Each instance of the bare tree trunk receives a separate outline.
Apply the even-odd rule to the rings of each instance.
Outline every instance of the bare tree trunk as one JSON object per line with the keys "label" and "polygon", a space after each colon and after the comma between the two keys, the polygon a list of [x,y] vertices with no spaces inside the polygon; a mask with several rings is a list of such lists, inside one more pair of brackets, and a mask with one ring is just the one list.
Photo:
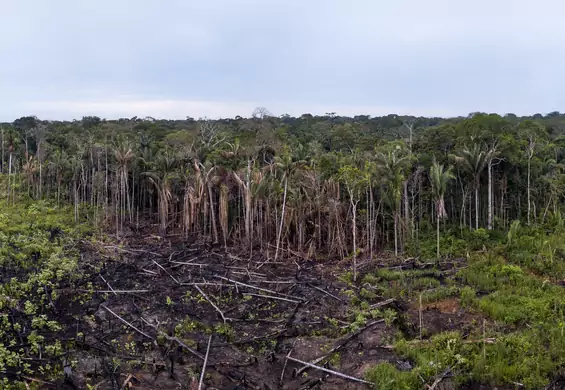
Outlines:
{"label": "bare tree trunk", "polygon": [[109,189],[108,168],[108,154],[107,139],[106,137],[105,144],[105,203],[104,207],[105,211],[105,217],[107,220],[108,216],[109,198],[109,194],[108,187]]}
{"label": "bare tree trunk", "polygon": [[279,248],[282,231],[284,222],[285,214],[286,201],[287,193],[288,179],[289,178],[285,177],[284,191],[283,198],[282,208],[280,220],[279,229],[277,236],[277,239],[275,255],[274,261],[276,262],[278,257]]}
{"label": "bare tree trunk", "polygon": [[357,256],[356,235],[357,231],[356,222],[356,214],[358,201],[353,202],[355,201],[351,200],[352,212],[352,222],[353,254],[353,258],[354,278],[354,282],[358,281],[357,280]]}
{"label": "bare tree trunk", "polygon": [[493,226],[493,196],[492,169],[492,159],[490,159],[488,163],[488,168],[487,166],[488,174],[488,209],[487,228],[488,230],[492,230]]}
{"label": "bare tree trunk", "polygon": [[215,244],[219,243],[219,239],[218,234],[216,222],[215,211],[212,188],[209,183],[207,185],[210,202],[211,220],[214,240],[214,244]]}
{"label": "bare tree trunk", "polygon": [[528,159],[527,178],[527,224],[530,225],[531,207],[531,190],[530,186],[531,176],[531,159],[530,155],[528,155]]}
{"label": "bare tree trunk", "polygon": [[440,220],[439,215],[440,214],[436,213],[436,227],[437,251],[437,257],[438,263],[440,260]]}
{"label": "bare tree trunk", "polygon": [[12,153],[10,150],[9,157],[9,166],[8,175],[7,194],[7,202],[9,203],[11,187],[11,182],[12,164]]}
{"label": "bare tree trunk", "polygon": [[479,227],[479,186],[477,182],[475,185],[475,229],[478,229]]}
{"label": "bare tree trunk", "polygon": [[42,192],[43,194],[42,187],[42,162],[40,158],[39,161],[39,197],[41,200],[42,196]]}
{"label": "bare tree trunk", "polygon": [[536,143],[534,137],[530,135],[528,139],[528,144],[526,148],[526,152],[528,160],[527,173],[527,224],[530,225],[531,221],[531,161],[533,157],[535,150]]}
{"label": "bare tree trunk", "polygon": [[4,137],[4,130],[3,127],[0,131],[1,137],[0,143],[1,151],[0,171],[0,173],[4,174],[5,169],[4,165],[5,159]]}
{"label": "bare tree trunk", "polygon": [[410,235],[412,232],[410,221],[410,210],[409,206],[408,187],[408,180],[405,180],[403,184],[403,193],[404,215],[404,219],[405,229],[410,231]]}
{"label": "bare tree trunk", "polygon": [[395,256],[398,256],[398,212],[395,212],[394,215],[394,240]]}

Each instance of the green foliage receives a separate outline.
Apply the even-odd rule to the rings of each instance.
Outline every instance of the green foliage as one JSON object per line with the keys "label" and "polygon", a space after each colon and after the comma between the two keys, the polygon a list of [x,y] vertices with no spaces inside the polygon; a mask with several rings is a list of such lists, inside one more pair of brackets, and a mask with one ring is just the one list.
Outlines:
{"label": "green foliage", "polygon": [[466,286],[461,289],[460,294],[460,302],[463,307],[472,307],[475,303],[476,295],[476,291],[472,288],[468,286]]}
{"label": "green foliage", "polygon": [[459,288],[455,286],[439,286],[439,287],[425,291],[421,294],[423,303],[428,303],[440,301],[447,298],[459,295]]}
{"label": "green foliage", "polygon": [[[4,341],[0,346],[0,371],[9,371],[23,373],[28,375],[41,374],[47,377],[57,377],[62,374],[62,366],[57,364],[40,366],[32,363],[39,357],[57,362],[63,355],[64,348],[60,341],[50,336],[64,330],[65,325],[56,321],[56,315],[51,308],[51,301],[57,306],[59,298],[57,291],[62,285],[71,286],[81,277],[77,260],[77,253],[71,244],[88,230],[87,226],[76,227],[72,218],[73,214],[64,208],[59,209],[46,202],[37,202],[29,204],[23,202],[15,205],[0,204],[0,264],[3,269],[0,287],[0,309],[3,313],[10,311],[12,315],[0,315],[0,338]],[[23,341],[30,345],[26,351],[15,347]],[[54,239],[51,233],[56,230],[60,232],[60,237]]]}
{"label": "green foliage", "polygon": [[386,362],[377,365],[368,370],[365,375],[366,380],[373,382],[375,385],[375,389],[384,390],[408,390],[420,388],[421,383],[415,373],[411,372],[404,372],[400,371],[390,363]]}

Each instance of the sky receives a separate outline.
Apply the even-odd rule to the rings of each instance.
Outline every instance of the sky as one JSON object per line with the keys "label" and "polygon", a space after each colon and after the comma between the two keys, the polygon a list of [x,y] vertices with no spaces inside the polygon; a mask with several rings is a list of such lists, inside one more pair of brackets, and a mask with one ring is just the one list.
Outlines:
{"label": "sky", "polygon": [[250,116],[255,107],[265,107],[274,115],[324,114],[381,116],[389,114],[435,116],[458,116],[480,111],[523,115],[565,110],[565,25],[562,21],[565,3],[559,0],[161,0],[0,0],[0,121],[11,121],[24,115],[36,115],[42,119],[79,119],[83,116],[94,115],[109,119],[125,117],[185,118]]}

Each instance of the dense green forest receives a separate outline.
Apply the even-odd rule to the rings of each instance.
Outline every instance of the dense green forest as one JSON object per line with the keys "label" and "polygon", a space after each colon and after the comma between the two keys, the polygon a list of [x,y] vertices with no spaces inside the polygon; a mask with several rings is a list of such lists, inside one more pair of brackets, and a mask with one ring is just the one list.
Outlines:
{"label": "dense green forest", "polygon": [[[356,337],[374,320],[399,331],[378,347],[410,362],[411,369],[403,369],[391,361],[374,361],[362,375],[379,389],[435,388],[442,381],[459,387],[473,383],[534,389],[558,383],[565,366],[564,310],[565,306],[565,221],[562,216],[565,189],[565,114],[524,116],[477,113],[455,118],[427,118],[395,115],[342,117],[329,112],[326,116],[275,117],[260,107],[249,118],[158,120],[149,117],[112,120],[89,117],[74,121],[47,121],[31,116],[0,124],[0,261],[2,269],[0,304],[5,321],[0,326],[3,342],[0,346],[0,371],[9,379],[35,385],[56,379],[26,363],[51,356],[61,358],[61,349],[75,348],[55,343],[40,348],[32,347],[68,325],[55,308],[64,298],[54,291],[81,286],[77,274],[100,273],[100,265],[81,266],[78,241],[97,248],[114,246],[131,254],[140,249],[127,249],[129,241],[152,230],[162,239],[204,245],[210,253],[236,253],[241,260],[262,256],[252,273],[280,264],[301,268],[297,260],[342,269],[337,278],[343,285],[333,298],[347,303],[346,314],[325,320],[333,330],[317,330],[319,336],[350,334]],[[453,328],[434,327],[423,312],[429,309]],[[95,279],[111,294],[121,280]],[[442,302],[456,302],[458,317],[442,311]],[[335,348],[326,363],[339,368],[339,354]],[[31,327],[24,331],[14,324],[27,317]],[[407,331],[411,312],[415,317],[414,334]],[[40,317],[45,334],[31,330]],[[223,328],[215,328],[215,335],[234,335]],[[166,307],[174,307],[175,298],[166,295]],[[198,327],[179,322],[189,334]],[[201,304],[212,300],[198,289]],[[222,309],[212,305],[227,324]],[[176,282],[175,276],[158,264],[161,269]],[[272,354],[280,354],[278,340]],[[92,297],[80,296],[83,305]],[[401,305],[384,309],[394,301]]]}
{"label": "dense green forest", "polygon": [[360,251],[370,255],[390,248],[397,254],[414,248],[420,232],[426,232],[438,221],[453,234],[462,234],[463,230],[490,229],[507,230],[512,221],[519,220],[528,225],[549,223],[558,213],[563,193],[563,160],[565,156],[565,116],[555,112],[546,116],[521,117],[476,113],[464,118],[443,119],[390,116],[373,118],[367,116],[343,117],[329,114],[325,116],[273,117],[264,109],[256,109],[252,118],[172,121],[136,118],[107,121],[92,116],[71,122],[42,121],[34,117],[23,117],[1,127],[1,172],[6,175],[6,200],[14,202],[23,197],[55,199],[59,202],[74,203],[77,221],[82,206],[89,206],[96,223],[114,227],[117,235],[147,218],[160,222],[162,234],[181,228],[187,234],[196,234],[222,244],[247,242],[264,250],[271,244],[315,255],[350,256]]}

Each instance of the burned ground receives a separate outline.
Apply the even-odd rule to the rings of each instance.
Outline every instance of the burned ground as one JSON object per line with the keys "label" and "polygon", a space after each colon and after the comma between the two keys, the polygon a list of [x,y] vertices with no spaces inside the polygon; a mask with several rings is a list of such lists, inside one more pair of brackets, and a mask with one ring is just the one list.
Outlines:
{"label": "burned ground", "polygon": [[[519,313],[493,312],[515,308],[496,305],[497,294],[488,285],[493,265],[461,258],[432,263],[384,255],[360,261],[358,281],[353,281],[350,261],[309,260],[287,251],[276,263],[257,251],[251,256],[234,248],[220,248],[175,236],[165,240],[149,233],[136,233],[123,242],[63,238],[72,244],[64,252],[77,254],[79,261],[74,275],[62,279],[47,273],[55,282],[43,285],[44,279],[33,276],[40,271],[30,262],[26,268],[6,265],[2,278],[4,296],[23,296],[11,280],[27,275],[32,310],[24,296],[5,310],[4,339],[11,340],[2,353],[23,371],[3,370],[2,377],[44,389],[72,388],[85,389],[197,389],[204,366],[203,389],[364,389],[374,387],[387,389],[431,387],[438,389],[493,387],[484,383],[501,381],[488,370],[485,378],[468,362],[483,355],[505,368],[504,358],[524,370],[516,373],[526,378],[530,371],[511,349],[520,329]],[[495,272],[497,283],[516,283],[507,277],[518,273],[518,268],[507,267],[503,260]],[[557,294],[538,278],[531,278],[532,286],[550,296]],[[483,286],[470,294],[468,285],[477,274]],[[381,377],[373,373],[375,365],[393,370]],[[551,384],[560,389],[559,375]],[[42,258],[44,270],[53,267]],[[55,258],[60,269],[65,259]]]}
{"label": "burned ground", "polygon": [[[125,247],[84,244],[92,262],[105,261],[98,275],[92,275],[92,296],[88,306],[94,309],[76,319],[77,348],[74,359],[79,362],[73,369],[69,379],[80,389],[97,383],[99,389],[121,387],[125,380],[136,388],[157,389],[191,388],[199,376],[210,337],[211,341],[204,382],[208,388],[229,389],[296,389],[300,388],[343,389],[367,388],[366,384],[345,379],[287,360],[287,355],[302,361],[317,361],[318,365],[361,379],[366,368],[382,361],[404,364],[388,347],[396,331],[394,324],[387,324],[381,319],[369,319],[357,329],[350,328],[357,310],[352,310],[357,294],[348,282],[338,279],[344,272],[331,263],[321,264],[299,258],[287,259],[274,263],[259,255],[248,258],[220,249],[209,249],[197,244],[165,243],[158,240],[138,240]],[[380,297],[363,302],[378,303]]]}

